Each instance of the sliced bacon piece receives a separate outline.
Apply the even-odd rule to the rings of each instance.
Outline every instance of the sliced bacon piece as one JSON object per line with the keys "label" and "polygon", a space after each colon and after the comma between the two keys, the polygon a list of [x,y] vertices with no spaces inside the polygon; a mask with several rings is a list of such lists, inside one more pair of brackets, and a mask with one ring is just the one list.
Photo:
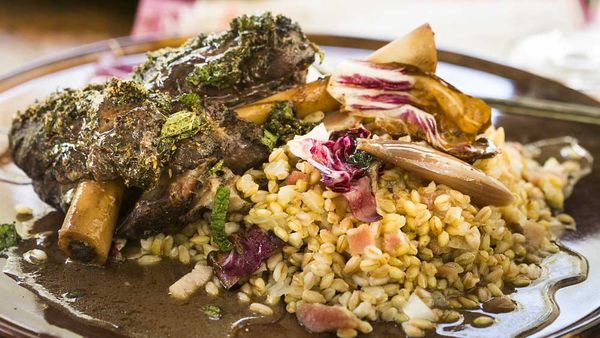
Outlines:
{"label": "sliced bacon piece", "polygon": [[300,323],[307,329],[312,332],[317,333],[333,331],[339,329],[356,328],[358,324],[358,319],[354,314],[345,308],[340,306],[330,306],[316,303],[312,304],[308,303],[301,303],[296,310],[296,315]]}
{"label": "sliced bacon piece", "polygon": [[527,221],[522,225],[523,233],[527,240],[527,244],[533,246],[531,247],[539,248],[543,241],[546,236],[547,230],[545,226],[539,223],[531,221]]}
{"label": "sliced bacon piece", "polygon": [[426,193],[421,195],[421,199],[422,203],[426,204],[429,210],[433,210],[435,206],[434,202],[436,198],[445,193],[442,191],[437,190],[430,193]]}
{"label": "sliced bacon piece", "polygon": [[295,170],[291,172],[291,173],[286,179],[286,184],[289,185],[295,185],[298,180],[302,179],[306,182],[308,182],[308,175],[300,171],[296,170]]}
{"label": "sliced bacon piece", "polygon": [[376,206],[376,199],[373,193],[371,182],[368,176],[364,176],[356,181],[351,183],[350,191],[344,193],[343,195],[347,200],[354,217],[363,222],[374,222],[382,219],[382,216],[378,214]]}
{"label": "sliced bacon piece", "polygon": [[390,233],[385,233],[384,236],[384,241],[383,246],[385,251],[388,252],[392,252],[397,249],[400,245],[407,244],[409,243],[409,240],[405,234],[399,230],[398,231]]}
{"label": "sliced bacon piece", "polygon": [[349,246],[349,250],[350,254],[354,256],[362,254],[365,248],[370,245],[374,245],[375,241],[368,224],[363,224],[357,228],[351,229],[347,231],[347,237]]}

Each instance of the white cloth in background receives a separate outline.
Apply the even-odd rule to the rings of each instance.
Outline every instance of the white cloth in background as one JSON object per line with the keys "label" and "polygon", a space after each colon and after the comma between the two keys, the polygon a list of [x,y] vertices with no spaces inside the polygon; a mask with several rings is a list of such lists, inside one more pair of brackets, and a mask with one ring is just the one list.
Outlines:
{"label": "white cloth in background", "polygon": [[[544,72],[545,68],[528,57],[526,61],[514,57],[516,44],[526,37],[546,31],[568,31],[582,23],[582,14],[577,0],[422,0],[418,1],[400,0],[301,0],[258,0],[250,1],[234,0],[230,1],[192,0],[142,0],[133,32],[138,35],[149,32],[161,34],[184,34],[193,35],[199,32],[217,31],[226,29],[231,18],[243,14],[267,11],[285,14],[300,23],[305,32],[334,34],[393,39],[411,30],[424,22],[429,22],[434,30],[439,48],[476,56],[500,63],[521,67],[545,76],[554,77],[559,81],[564,80],[560,75]],[[599,95],[600,88],[591,88],[590,93]]]}
{"label": "white cloth in background", "polygon": [[576,0],[422,0],[418,1],[398,0],[335,0],[331,1],[315,0],[292,0],[220,1],[198,0],[192,8],[182,13],[177,24],[172,30],[179,33],[192,34],[199,31],[212,31],[224,29],[231,18],[241,14],[267,10],[277,13],[283,13],[300,23],[305,32],[324,33],[393,39],[411,30],[424,22],[429,22],[436,33],[436,39],[440,47],[505,62],[514,41],[525,36],[555,28],[568,28],[576,24],[580,19]]}

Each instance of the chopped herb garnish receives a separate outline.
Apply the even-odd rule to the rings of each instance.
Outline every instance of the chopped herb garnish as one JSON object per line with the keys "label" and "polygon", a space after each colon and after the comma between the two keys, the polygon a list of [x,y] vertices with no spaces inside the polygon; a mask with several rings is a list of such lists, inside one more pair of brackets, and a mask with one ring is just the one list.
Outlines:
{"label": "chopped herb garnish", "polygon": [[218,320],[222,318],[222,309],[215,305],[211,305],[210,304],[202,306],[202,311],[212,320]]}
{"label": "chopped herb garnish", "polygon": [[185,93],[178,96],[177,100],[188,107],[188,108],[193,109],[197,107],[200,103],[200,98],[198,94],[192,93]]}
{"label": "chopped herb garnish", "polygon": [[224,185],[220,185],[217,190],[215,195],[210,219],[211,233],[212,239],[215,244],[217,244],[221,251],[229,251],[232,247],[232,243],[227,238],[225,234],[225,225],[227,213],[229,206],[230,191],[228,187]]}
{"label": "chopped herb garnish", "polygon": [[111,99],[118,104],[139,104],[145,100],[148,94],[147,89],[140,83],[136,81],[126,80],[119,80],[113,79],[107,83],[106,87],[106,91]]}
{"label": "chopped herb garnish", "polygon": [[370,154],[361,150],[356,150],[351,154],[349,155],[347,159],[347,163],[359,166],[365,168],[369,167],[373,160],[373,156]]}
{"label": "chopped herb garnish", "polygon": [[221,159],[212,167],[207,171],[207,177],[211,176],[221,171],[222,171],[224,161],[225,160]]}
{"label": "chopped herb garnish", "polygon": [[242,78],[242,61],[247,58],[249,53],[249,49],[242,47],[235,47],[220,55],[211,58],[205,63],[197,64],[192,72],[188,74],[186,80],[196,86],[200,85],[211,86],[217,88],[225,88],[231,86],[240,82]]}
{"label": "chopped herb garnish", "polygon": [[200,116],[196,112],[181,111],[168,116],[168,117],[161,130],[161,138],[175,137],[177,139],[182,139],[194,136],[202,127],[203,122]]}
{"label": "chopped herb garnish", "polygon": [[261,138],[261,142],[271,150],[275,148],[276,145],[278,140],[278,136],[272,133],[265,129],[262,137]]}
{"label": "chopped herb garnish", "polygon": [[14,223],[12,224],[0,224],[0,252],[11,247],[15,246],[19,241],[19,237],[16,231]]}
{"label": "chopped herb garnish", "polygon": [[75,291],[71,291],[64,294],[64,297],[70,299],[76,299],[81,298],[85,296],[85,292],[81,290],[73,290]]}
{"label": "chopped herb garnish", "polygon": [[315,127],[317,123],[311,123],[300,120],[296,117],[292,107],[292,103],[287,101],[282,101],[273,105],[269,116],[263,126],[266,135],[267,131],[278,138],[274,141],[287,142],[297,135],[303,135],[307,133]]}

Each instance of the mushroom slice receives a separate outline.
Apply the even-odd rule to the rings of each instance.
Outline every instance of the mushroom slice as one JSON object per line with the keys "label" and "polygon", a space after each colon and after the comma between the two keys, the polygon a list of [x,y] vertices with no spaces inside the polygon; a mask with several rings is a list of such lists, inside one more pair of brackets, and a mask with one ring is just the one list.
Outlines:
{"label": "mushroom slice", "polygon": [[357,144],[357,148],[377,157],[382,160],[414,173],[422,177],[450,187],[470,196],[477,205],[489,205],[504,206],[513,202],[513,194],[501,182],[468,164],[456,158],[429,147],[405,141],[393,140],[360,139]]}

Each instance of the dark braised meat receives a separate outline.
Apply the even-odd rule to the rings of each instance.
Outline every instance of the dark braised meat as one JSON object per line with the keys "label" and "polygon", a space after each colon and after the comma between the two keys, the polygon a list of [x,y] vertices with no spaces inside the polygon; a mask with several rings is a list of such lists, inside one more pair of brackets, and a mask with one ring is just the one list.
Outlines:
{"label": "dark braised meat", "polygon": [[[235,113],[220,105],[204,106],[188,106],[172,99],[168,94],[150,93],[137,82],[113,79],[103,87],[94,86],[79,90],[66,90],[52,95],[44,101],[31,106],[14,120],[10,136],[11,148],[15,163],[33,179],[34,187],[41,198],[56,208],[65,210],[68,204],[66,192],[82,179],[92,179],[100,181],[122,179],[127,187],[135,187],[144,190],[158,190],[165,179],[170,184],[196,171],[205,171],[221,159],[236,173],[240,173],[262,162],[268,154],[268,150],[260,141],[262,131],[259,126],[236,118]],[[190,122],[195,124],[192,128],[186,129]]]}
{"label": "dark braised meat", "polygon": [[[261,98],[304,80],[307,69],[314,57],[314,51],[298,27],[286,18],[265,15],[236,18],[231,24],[232,30],[215,36],[199,36],[181,47],[150,55],[149,60],[137,70],[136,77],[146,82],[113,79],[103,86],[90,86],[81,90],[69,89],[58,92],[18,113],[10,131],[10,147],[15,163],[32,178],[35,190],[44,201],[64,212],[68,207],[72,190],[82,180],[123,180],[127,189],[126,196],[142,194],[138,201],[125,201],[133,206],[121,220],[118,232],[128,237],[139,237],[195,220],[202,214],[201,209],[212,205],[201,196],[216,185],[205,174],[217,163],[223,160],[226,174],[218,179],[230,185],[231,172],[238,174],[265,161],[270,151],[261,141],[264,132],[258,125],[239,119],[230,107],[257,97]],[[194,69],[193,74],[205,74],[190,82],[190,72],[182,72],[190,64]]]}
{"label": "dark braised meat", "polygon": [[313,62],[316,48],[304,35],[299,26],[288,18],[283,16],[274,16],[268,13],[256,16],[242,16],[235,19],[230,23],[230,30],[217,35],[200,35],[191,39],[178,48],[168,48],[149,53],[147,61],[135,70],[134,78],[142,82],[149,88],[167,92],[174,95],[185,93],[196,93],[204,97],[210,97],[212,102],[221,102],[230,107],[253,101],[266,96],[276,90],[280,90],[305,81],[306,68]]}
{"label": "dark braised meat", "polygon": [[[161,95],[151,95],[140,85],[134,82],[122,82],[114,79],[105,87],[91,86],[82,90],[68,89],[51,95],[43,101],[33,104],[25,111],[19,112],[12,125],[9,138],[11,151],[15,163],[31,177],[36,191],[44,201],[57,208],[65,210],[68,203],[66,194],[79,180],[88,179],[106,180],[120,177],[130,186],[145,187],[151,185],[159,177],[158,162],[164,147],[163,143],[158,136],[166,117],[159,111],[170,106],[169,99]],[[106,156],[110,151],[115,156]],[[156,163],[152,167],[145,163]]]}

